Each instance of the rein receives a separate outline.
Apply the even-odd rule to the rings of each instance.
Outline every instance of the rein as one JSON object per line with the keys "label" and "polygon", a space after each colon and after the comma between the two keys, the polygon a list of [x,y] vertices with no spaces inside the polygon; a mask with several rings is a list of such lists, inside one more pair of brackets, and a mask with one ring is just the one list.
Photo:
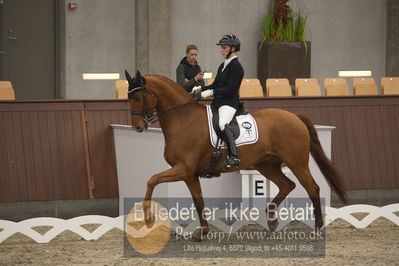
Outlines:
{"label": "rein", "polygon": [[157,107],[158,105],[158,100],[156,96],[150,91],[149,91],[144,87],[138,87],[133,89],[128,92],[128,97],[129,101],[132,97],[133,99],[133,94],[138,91],[143,91],[143,98],[144,104],[143,111],[131,111],[131,115],[137,115],[142,116],[144,117],[144,121],[148,124],[153,124],[175,113],[190,104],[197,101],[199,99],[194,99],[190,101],[172,108],[162,112],[162,113],[157,114],[159,113],[155,109],[151,111],[149,109],[147,95],[147,91],[150,96],[154,98],[155,98],[156,104]]}

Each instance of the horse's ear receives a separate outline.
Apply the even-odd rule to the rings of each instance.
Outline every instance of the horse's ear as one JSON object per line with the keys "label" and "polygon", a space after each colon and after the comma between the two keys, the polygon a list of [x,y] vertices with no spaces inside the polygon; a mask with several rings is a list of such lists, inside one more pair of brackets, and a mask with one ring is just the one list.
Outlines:
{"label": "horse's ear", "polygon": [[141,85],[139,86],[144,86],[145,84],[145,79],[142,75],[141,77],[141,73],[137,70],[135,78],[135,83]]}
{"label": "horse's ear", "polygon": [[127,70],[125,70],[125,72],[126,80],[130,83],[132,78],[131,77]]}

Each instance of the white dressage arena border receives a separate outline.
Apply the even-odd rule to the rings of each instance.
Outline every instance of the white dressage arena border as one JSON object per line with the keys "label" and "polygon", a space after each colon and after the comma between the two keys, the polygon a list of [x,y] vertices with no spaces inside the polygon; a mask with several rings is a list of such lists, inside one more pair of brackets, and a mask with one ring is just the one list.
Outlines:
{"label": "white dressage arena border", "polygon": [[[86,240],[96,240],[112,229],[116,228],[122,231],[124,230],[124,215],[115,218],[111,217],[95,215],[87,215],[66,220],[57,218],[49,218],[43,217],[30,219],[18,222],[14,222],[0,219],[0,243],[16,233],[20,233],[32,239],[38,243],[47,243],[63,232],[68,230],[80,236]],[[339,208],[326,207],[326,213],[325,222],[326,226],[337,219],[341,219],[351,224],[357,228],[365,228],[378,218],[383,217],[389,220],[399,227],[399,216],[393,213],[399,212],[399,203],[381,207],[366,205],[352,205]],[[52,228],[42,235],[31,228],[40,226],[48,226]],[[220,229],[226,229],[226,224],[219,220],[222,216],[218,216],[218,220],[209,222]],[[97,224],[101,225],[92,232],[88,231],[81,226],[88,224]],[[197,222],[195,221],[185,228],[183,232],[192,232],[197,226]],[[352,215],[352,213],[368,213],[363,219],[359,220]],[[236,222],[233,226],[235,232],[247,223]],[[131,233],[135,235],[142,235],[146,230],[146,226],[139,230]]]}

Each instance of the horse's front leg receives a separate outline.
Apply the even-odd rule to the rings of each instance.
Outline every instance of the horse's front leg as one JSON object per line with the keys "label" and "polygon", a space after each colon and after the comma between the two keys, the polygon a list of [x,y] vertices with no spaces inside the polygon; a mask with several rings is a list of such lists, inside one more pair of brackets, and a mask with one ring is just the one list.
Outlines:
{"label": "horse's front leg", "polygon": [[207,220],[205,219],[203,211],[204,211],[204,202],[202,194],[201,186],[199,180],[199,178],[195,176],[195,177],[189,179],[185,181],[187,186],[188,187],[194,202],[199,218],[201,227],[194,231],[193,235],[192,236],[192,241],[199,242],[203,239],[203,236],[207,234],[209,231]]}
{"label": "horse's front leg", "polygon": [[151,204],[152,194],[155,186],[161,183],[170,182],[181,181],[187,178],[187,173],[181,165],[177,165],[169,169],[160,173],[153,175],[147,182],[147,188],[144,200],[144,212],[145,222],[148,228],[152,227],[154,222],[154,218],[151,213]]}

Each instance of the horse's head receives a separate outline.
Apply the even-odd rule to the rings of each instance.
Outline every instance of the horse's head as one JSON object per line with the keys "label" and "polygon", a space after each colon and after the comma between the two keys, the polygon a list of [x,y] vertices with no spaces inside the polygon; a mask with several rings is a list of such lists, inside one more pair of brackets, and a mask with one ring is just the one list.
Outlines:
{"label": "horse's head", "polygon": [[131,116],[132,128],[134,128],[137,132],[141,132],[148,128],[148,123],[154,115],[158,102],[156,96],[150,91],[145,87],[146,81],[144,77],[143,78],[138,70],[134,78],[131,78],[130,74],[125,70],[126,78],[129,84],[128,94],[129,104],[130,102]]}

